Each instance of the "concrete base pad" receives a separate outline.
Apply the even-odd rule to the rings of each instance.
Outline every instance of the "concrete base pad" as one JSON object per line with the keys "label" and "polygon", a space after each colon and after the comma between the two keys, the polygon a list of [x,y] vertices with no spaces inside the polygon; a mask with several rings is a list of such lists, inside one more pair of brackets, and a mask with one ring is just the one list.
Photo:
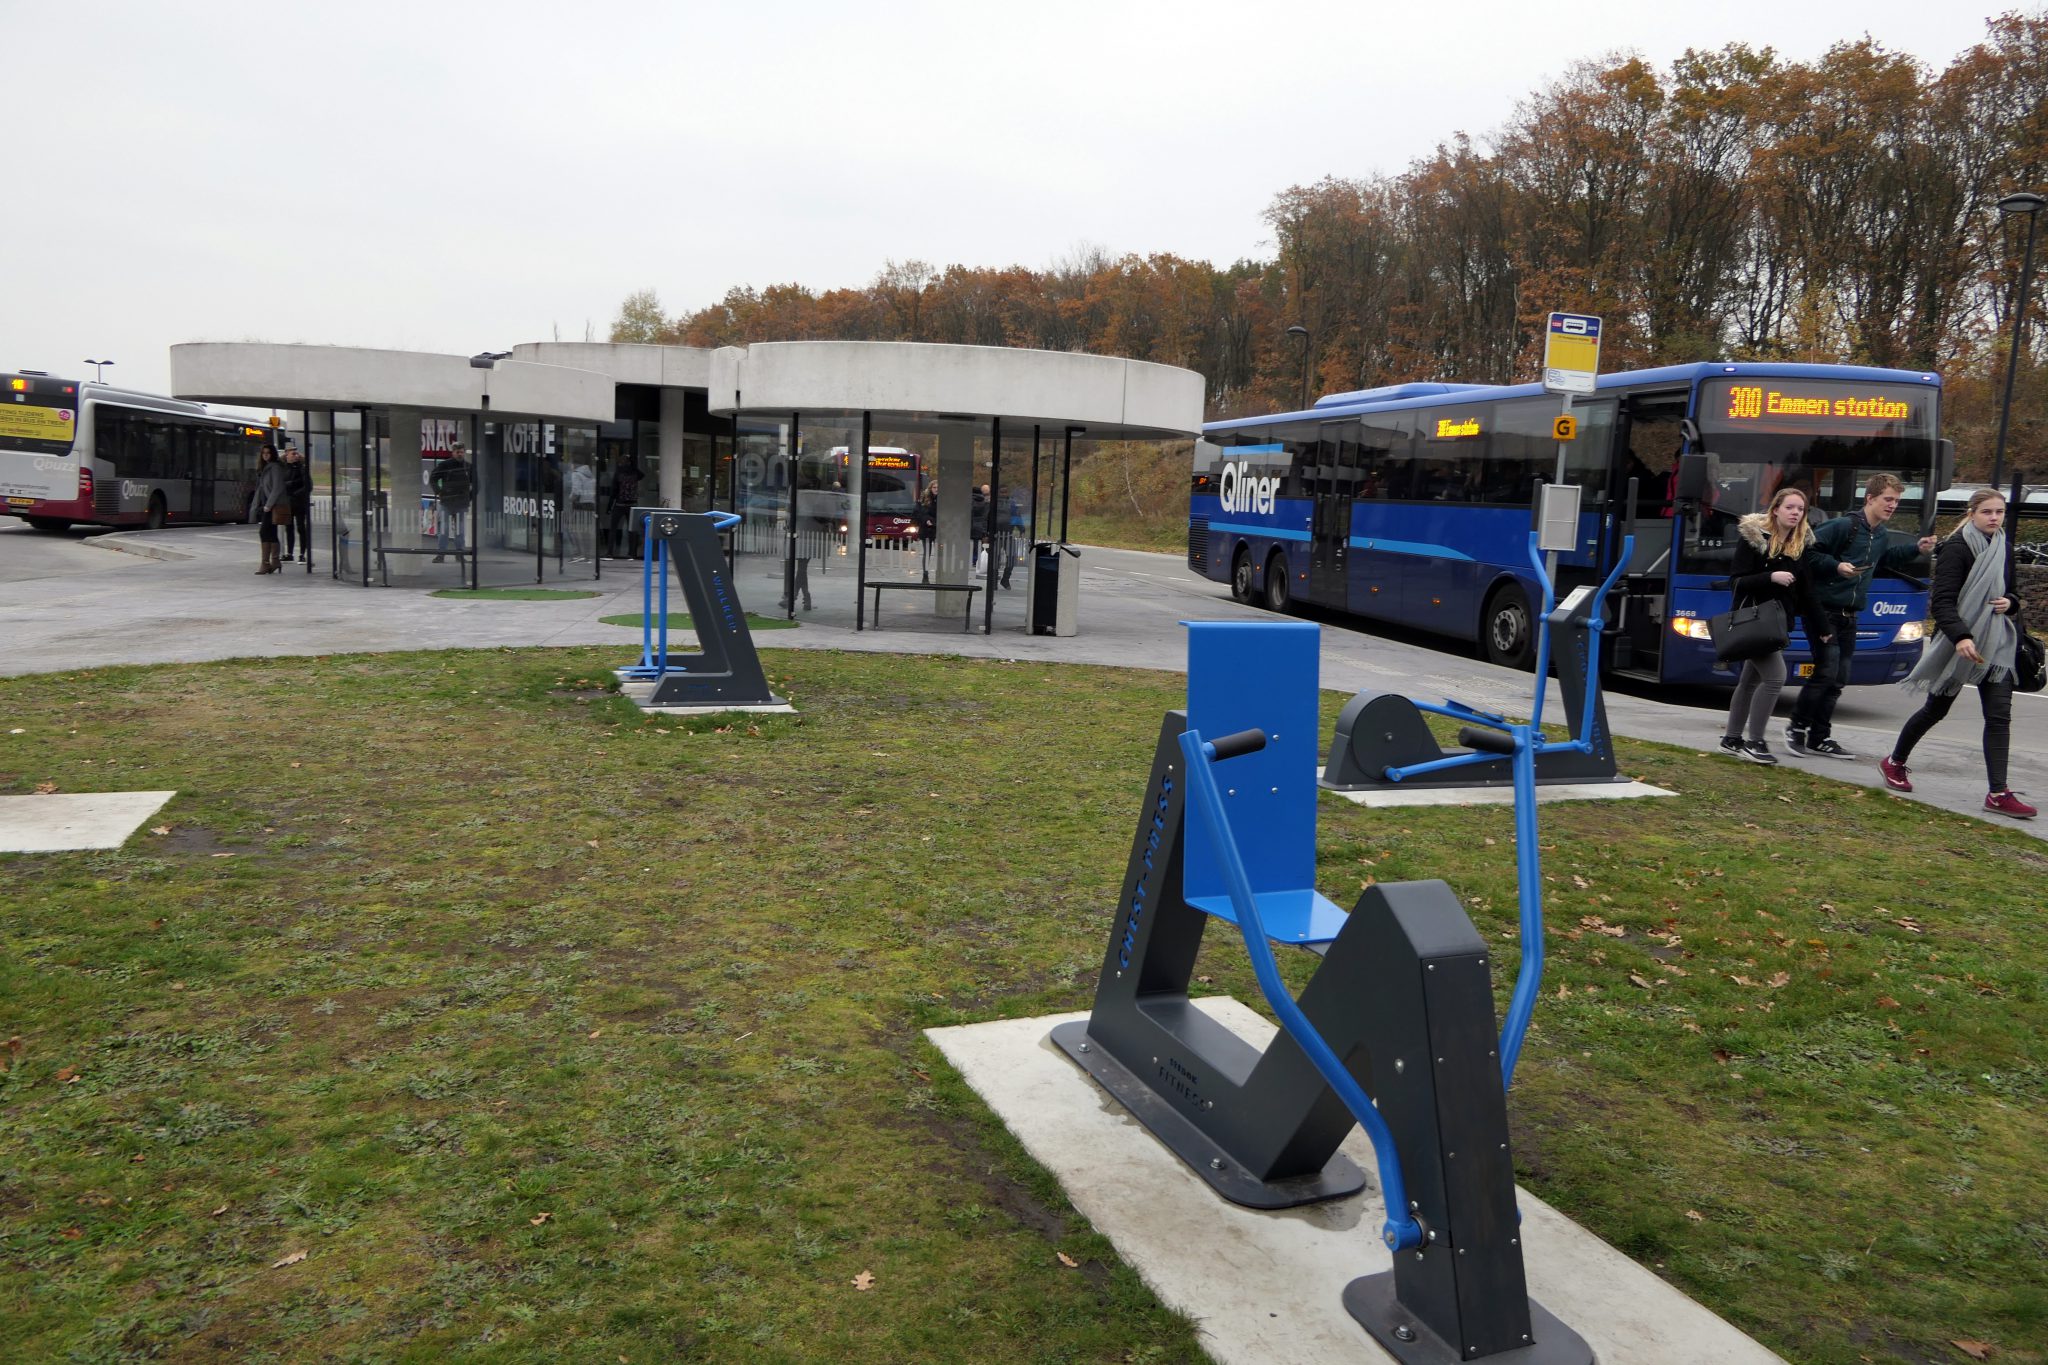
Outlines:
{"label": "concrete base pad", "polygon": [[[1257,1365],[1390,1360],[1345,1309],[1342,1294],[1352,1279],[1392,1268],[1390,1254],[1376,1241],[1384,1210],[1375,1186],[1349,1198],[1272,1213],[1239,1208],[1218,1197],[1048,1039],[1052,1026],[1085,1017],[1082,1013],[928,1030],[927,1035],[1039,1162],[1055,1174],[1075,1206],[1168,1305],[1197,1321],[1204,1349],[1218,1362]],[[1524,1191],[1519,1194],[1530,1296],[1587,1340],[1607,1365],[1761,1365],[1781,1359]],[[1196,1002],[1204,1011],[1261,1049],[1273,1036],[1274,1027],[1238,1001],[1221,996]],[[1362,1132],[1355,1129],[1341,1149],[1370,1173],[1376,1162]]]}
{"label": "concrete base pad", "polygon": [[[1498,787],[1442,788],[1400,788],[1366,791],[1333,791],[1332,794],[1371,808],[1470,805],[1513,805],[1513,787]],[[1537,787],[1538,803],[1578,800],[1600,800],[1672,797],[1678,793],[1636,781],[1606,783],[1564,784]]]}
{"label": "concrete base pad", "polygon": [[0,797],[0,853],[27,853],[119,848],[174,795],[174,791],[132,792],[63,794]]}
{"label": "concrete base pad", "polygon": [[763,704],[721,704],[678,706],[655,706],[648,703],[656,685],[650,680],[622,681],[621,694],[636,704],[642,711],[652,715],[697,716],[730,713],[771,714],[796,714],[796,707],[786,702]]}

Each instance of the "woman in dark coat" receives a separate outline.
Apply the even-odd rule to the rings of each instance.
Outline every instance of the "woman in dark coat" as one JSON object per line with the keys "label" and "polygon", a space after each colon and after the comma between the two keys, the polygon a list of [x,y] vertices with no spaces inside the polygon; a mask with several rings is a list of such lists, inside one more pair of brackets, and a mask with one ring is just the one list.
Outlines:
{"label": "woman in dark coat", "polygon": [[[1765,513],[1747,515],[1738,522],[1738,539],[1731,571],[1732,600],[1737,607],[1775,601],[1783,605],[1788,631],[1795,617],[1805,620],[1810,638],[1826,640],[1832,636],[1817,633],[1825,624],[1800,562],[1812,536],[1806,521],[1807,497],[1799,488],[1780,487]],[[1723,753],[1767,766],[1778,763],[1763,735],[1787,676],[1783,649],[1743,662],[1720,746]]]}
{"label": "woman in dark coat", "polygon": [[250,503],[250,518],[258,523],[261,560],[257,575],[280,571],[279,523],[274,513],[281,507],[288,521],[290,508],[285,470],[273,445],[265,443],[259,452],[259,466]]}
{"label": "woman in dark coat", "polygon": [[1906,761],[1917,742],[1946,715],[1964,686],[1976,685],[1984,720],[1983,747],[1988,783],[1984,809],[2019,819],[2033,818],[2038,811],[2007,786],[2012,696],[2014,690],[2020,602],[2012,586],[2003,525],[2007,500],[1995,490],[1980,489],[1971,496],[1965,521],[1937,550],[1930,601],[1937,631],[1902,687],[1928,694],[1924,705],[1907,721],[1891,751],[1879,764],[1885,783],[1897,791],[1913,790]]}

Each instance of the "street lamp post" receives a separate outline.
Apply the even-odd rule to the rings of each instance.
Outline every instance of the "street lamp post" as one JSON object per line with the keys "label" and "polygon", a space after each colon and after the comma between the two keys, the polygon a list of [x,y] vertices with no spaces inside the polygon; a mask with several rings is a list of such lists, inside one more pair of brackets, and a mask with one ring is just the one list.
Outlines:
{"label": "street lamp post", "polygon": [[2018,362],[2021,350],[2039,211],[2048,204],[2048,199],[2038,194],[2022,191],[2007,196],[1996,203],[2002,219],[2015,214],[2026,216],[2027,233],[2013,311],[2014,321],[2008,368],[1996,440],[1991,485],[1998,488],[2003,476],[2006,444]]}
{"label": "street lamp post", "polygon": [[96,367],[95,382],[103,382],[103,368],[115,364],[114,360],[98,360],[87,358],[82,363]]}
{"label": "street lamp post", "polygon": [[1299,340],[1301,344],[1300,377],[1300,409],[1305,411],[1309,406],[1309,353],[1310,331],[1304,326],[1297,324],[1286,328],[1286,335]]}
{"label": "street lamp post", "polygon": [[[482,377],[480,408],[471,443],[472,509],[479,511],[483,505],[483,447],[490,414],[490,374],[498,361],[509,357],[513,352],[480,352],[470,358],[470,365],[485,372]],[[480,543],[482,536],[481,516],[473,516],[469,529],[468,543],[470,551],[470,586],[473,591],[478,587],[480,571]],[[534,507],[538,521],[539,493],[536,488]],[[536,529],[535,538],[538,544],[539,535]],[[537,582],[541,573],[537,568]]]}

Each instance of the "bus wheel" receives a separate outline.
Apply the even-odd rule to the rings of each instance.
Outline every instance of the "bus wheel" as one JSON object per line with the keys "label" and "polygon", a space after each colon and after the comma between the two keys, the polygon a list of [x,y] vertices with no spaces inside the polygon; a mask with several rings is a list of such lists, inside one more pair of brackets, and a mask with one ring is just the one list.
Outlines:
{"label": "bus wheel", "polygon": [[1534,639],[1531,614],[1525,593],[1519,586],[1508,584],[1495,590],[1488,600],[1482,619],[1481,642],[1487,659],[1496,664],[1526,671],[1533,667]]}
{"label": "bus wheel", "polygon": [[68,529],[70,523],[64,519],[35,516],[25,518],[29,526],[36,530],[50,532],[60,532]]}
{"label": "bus wheel", "polygon": [[1233,598],[1242,603],[1250,604],[1254,598],[1253,573],[1248,550],[1241,546],[1233,559],[1230,583]]}
{"label": "bus wheel", "polygon": [[167,522],[167,508],[162,492],[151,493],[148,505],[145,526],[148,530],[161,530]]}
{"label": "bus wheel", "polygon": [[1269,558],[1266,565],[1264,588],[1264,602],[1267,609],[1276,613],[1287,613],[1290,605],[1290,590],[1287,561],[1281,552],[1275,551]]}

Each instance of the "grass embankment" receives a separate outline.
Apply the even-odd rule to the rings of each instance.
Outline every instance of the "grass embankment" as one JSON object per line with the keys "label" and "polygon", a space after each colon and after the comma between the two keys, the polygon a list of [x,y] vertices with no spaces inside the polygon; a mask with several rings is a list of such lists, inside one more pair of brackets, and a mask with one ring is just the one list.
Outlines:
{"label": "grass embankment", "polygon": [[[1162,1310],[919,1037],[922,1026],[1085,1007],[1099,964],[1159,712],[1181,699],[1176,677],[1004,663],[798,653],[771,665],[801,716],[648,723],[606,690],[617,649],[265,661],[0,681],[0,792],[177,787],[156,828],[118,852],[0,858],[0,1040],[0,1211],[0,1359],[488,1359],[1183,1360],[1199,1357],[1191,1329]],[[2039,843],[1862,788],[1624,742],[1624,766],[1684,798],[1546,807],[1552,967],[1512,1100],[1518,1164],[1532,1189],[1796,1361],[1954,1359],[1957,1339],[2037,1362],[2048,1331],[2048,1223],[2038,1156],[2048,1145],[2048,1013],[2041,996]],[[1347,903],[1364,880],[1445,876],[1490,939],[1513,932],[1512,815],[1498,808],[1372,813],[1328,799],[1319,835],[1323,889]],[[1240,950],[1216,934],[1199,969],[1219,991],[1256,999]]]}

